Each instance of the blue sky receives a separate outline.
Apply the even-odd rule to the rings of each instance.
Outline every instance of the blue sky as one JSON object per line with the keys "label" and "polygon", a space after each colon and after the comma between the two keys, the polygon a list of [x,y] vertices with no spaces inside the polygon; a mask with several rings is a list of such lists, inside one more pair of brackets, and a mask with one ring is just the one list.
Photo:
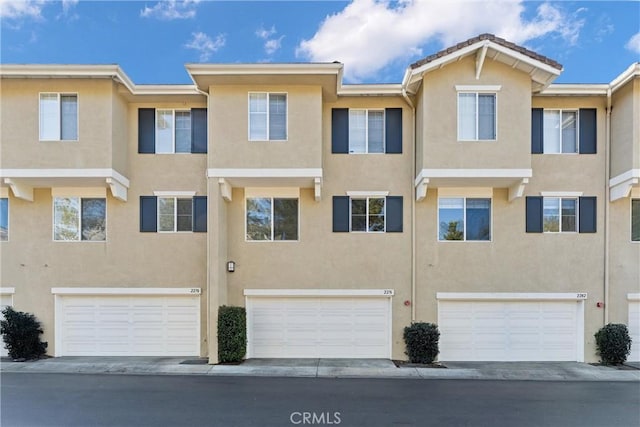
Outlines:
{"label": "blue sky", "polygon": [[0,0],[0,63],[119,64],[136,84],[164,83],[168,84],[191,83],[184,67],[185,63],[325,62],[337,60],[345,63],[345,83],[400,83],[407,65],[439,50],[484,32],[490,32],[563,63],[564,71],[555,83],[608,83],[634,62],[640,61],[640,1],[574,1],[546,2],[509,0],[459,1],[405,0],[398,2],[368,0],[342,1],[177,1],[94,1]]}

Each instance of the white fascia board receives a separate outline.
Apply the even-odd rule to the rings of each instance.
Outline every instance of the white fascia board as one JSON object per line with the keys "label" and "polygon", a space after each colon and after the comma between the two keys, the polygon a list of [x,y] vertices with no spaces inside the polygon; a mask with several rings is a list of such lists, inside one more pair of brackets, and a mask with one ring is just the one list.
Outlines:
{"label": "white fascia board", "polygon": [[437,292],[436,297],[437,300],[585,300],[588,296],[586,292],[568,293],[488,293],[481,292],[459,293]]}
{"label": "white fascia board", "polygon": [[628,293],[627,296],[627,300],[630,301],[640,301],[640,293]]}
{"label": "white fascia board", "polygon": [[203,95],[197,89],[196,85],[135,85],[131,91],[133,95],[185,95],[189,96],[194,95]]}
{"label": "white fascia board", "polygon": [[128,188],[130,184],[129,180],[113,169],[79,169],[72,168],[68,169],[0,169],[0,177],[7,178],[111,178],[116,180],[123,185]]}
{"label": "white fascia board", "polygon": [[325,297],[370,296],[390,297],[394,295],[394,289],[244,289],[244,296],[271,297]]}
{"label": "white fascia board", "polygon": [[432,69],[436,69],[443,65],[456,59],[459,57],[466,55],[480,48],[486,44],[486,41],[483,40],[458,50],[450,54],[443,56],[432,61],[422,65],[416,68],[411,70],[411,75],[418,75],[431,70]]}
{"label": "white fascia board", "polygon": [[631,169],[615,177],[611,178],[609,183],[610,187],[617,185],[629,180],[636,178],[640,178],[640,169]]}
{"label": "white fascia board", "polygon": [[229,169],[211,168],[207,170],[207,177],[210,178],[309,178],[322,177],[322,168],[255,168]]}
{"label": "white fascia board", "polygon": [[0,287],[0,295],[11,295],[15,294],[15,288],[13,287]]}
{"label": "white fascia board", "polygon": [[549,65],[528,56],[501,45],[497,44],[493,42],[489,42],[490,46],[489,47],[505,55],[510,56],[519,61],[527,64],[531,66],[556,76],[560,75],[562,71]]}
{"label": "white fascia board", "polygon": [[422,169],[415,181],[415,185],[418,185],[423,178],[532,178],[532,169],[464,169]]}
{"label": "white fascia board", "polygon": [[337,92],[338,96],[390,96],[402,96],[402,84],[370,84],[364,85],[342,85]]}
{"label": "white fascia board", "polygon": [[227,75],[231,74],[240,75],[255,75],[259,74],[282,75],[292,74],[305,75],[321,74],[336,75],[342,70],[344,64],[338,63],[301,63],[279,64],[267,63],[269,64],[203,64],[191,63],[185,65],[187,72],[192,75]]}
{"label": "white fascia board", "polygon": [[609,86],[613,92],[625,85],[629,80],[635,77],[640,77],[640,62],[636,62],[628,67],[628,68],[611,82]]}
{"label": "white fascia board", "polygon": [[609,88],[609,84],[551,84],[542,91],[536,94],[536,96],[606,96]]}
{"label": "white fascia board", "polygon": [[201,295],[201,288],[140,288],[104,287],[87,288],[85,287],[58,287],[51,289],[51,293],[55,295],[195,295]]}

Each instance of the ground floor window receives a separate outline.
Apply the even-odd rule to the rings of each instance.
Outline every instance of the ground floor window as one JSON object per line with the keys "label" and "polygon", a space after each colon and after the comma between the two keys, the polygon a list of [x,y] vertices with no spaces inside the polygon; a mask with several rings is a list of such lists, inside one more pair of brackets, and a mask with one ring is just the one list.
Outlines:
{"label": "ground floor window", "polygon": [[106,241],[106,198],[59,197],[54,198],[54,241]]}
{"label": "ground floor window", "polygon": [[256,197],[246,198],[246,241],[294,241],[298,240],[299,230],[299,202],[298,198]]}

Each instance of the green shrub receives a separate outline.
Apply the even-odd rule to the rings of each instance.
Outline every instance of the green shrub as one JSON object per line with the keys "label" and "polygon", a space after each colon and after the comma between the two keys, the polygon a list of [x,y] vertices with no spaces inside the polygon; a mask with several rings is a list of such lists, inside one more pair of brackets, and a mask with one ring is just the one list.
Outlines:
{"label": "green shrub", "polygon": [[606,365],[618,365],[624,363],[631,350],[631,339],[628,332],[627,326],[623,324],[612,324],[610,323],[602,328],[595,334],[597,351],[601,358],[602,363]]}
{"label": "green shrub", "polygon": [[0,331],[9,354],[12,359],[38,359],[46,353],[47,343],[40,340],[40,336],[43,332],[40,322],[36,319],[34,315],[28,313],[17,311],[10,307],[1,310],[5,320],[0,320]]}
{"label": "green shrub", "polygon": [[238,362],[242,361],[246,354],[246,346],[247,342],[246,333],[246,311],[244,307],[224,306],[220,306],[218,314],[218,358],[220,363]]}
{"label": "green shrub", "polygon": [[430,323],[418,322],[404,328],[403,338],[405,342],[406,348],[405,354],[407,354],[411,363],[415,363],[428,364],[433,362],[439,353],[439,338],[440,334],[437,325]]}

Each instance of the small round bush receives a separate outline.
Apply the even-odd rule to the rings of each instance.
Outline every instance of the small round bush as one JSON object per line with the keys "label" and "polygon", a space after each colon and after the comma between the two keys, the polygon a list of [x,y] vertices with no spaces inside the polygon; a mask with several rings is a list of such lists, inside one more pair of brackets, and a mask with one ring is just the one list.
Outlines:
{"label": "small round bush", "polygon": [[0,320],[0,331],[9,354],[12,359],[38,359],[46,353],[47,343],[40,340],[40,336],[43,332],[40,322],[31,314],[14,310],[12,307],[7,307],[1,311],[5,319]]}
{"label": "small round bush", "polygon": [[439,352],[439,338],[440,334],[437,325],[430,323],[418,322],[404,328],[403,338],[406,346],[406,350],[405,354],[407,354],[411,363],[429,364],[433,363]]}
{"label": "small round bush", "polygon": [[612,324],[610,323],[599,330],[595,335],[597,351],[601,358],[602,363],[606,365],[619,365],[625,362],[631,350],[631,339],[628,332],[627,326],[623,324]]}

